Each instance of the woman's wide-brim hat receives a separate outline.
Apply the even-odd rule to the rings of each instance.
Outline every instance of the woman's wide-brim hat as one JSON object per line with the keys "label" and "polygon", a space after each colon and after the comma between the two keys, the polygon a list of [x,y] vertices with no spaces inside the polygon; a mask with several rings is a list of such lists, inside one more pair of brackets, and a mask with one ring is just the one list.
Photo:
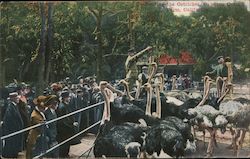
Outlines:
{"label": "woman's wide-brim hat", "polygon": [[45,106],[48,106],[54,103],[55,102],[59,102],[59,100],[57,96],[55,95],[48,95],[45,100],[44,103]]}
{"label": "woman's wide-brim hat", "polygon": [[47,98],[46,96],[41,95],[39,96],[33,100],[33,103],[38,106],[45,107],[46,107],[44,104],[44,103]]}

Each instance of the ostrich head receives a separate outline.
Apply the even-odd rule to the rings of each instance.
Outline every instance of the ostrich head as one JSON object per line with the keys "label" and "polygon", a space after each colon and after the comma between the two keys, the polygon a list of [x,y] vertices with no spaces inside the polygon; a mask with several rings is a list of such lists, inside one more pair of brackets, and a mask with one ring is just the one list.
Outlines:
{"label": "ostrich head", "polygon": [[149,83],[145,83],[143,86],[146,91],[150,91],[148,90],[152,89],[152,85]]}
{"label": "ostrich head", "polygon": [[106,81],[100,81],[99,85],[100,89],[100,90],[104,90],[107,86],[108,82]]}
{"label": "ostrich head", "polygon": [[151,71],[148,78],[148,83],[152,82],[151,81],[151,80],[155,74],[157,69],[157,63],[156,62],[152,62],[150,65],[152,66]]}
{"label": "ostrich head", "polygon": [[118,84],[121,85],[122,85],[126,88],[125,89],[126,92],[125,92],[130,101],[134,100],[135,99],[131,96],[129,88],[129,83],[123,79],[121,80],[120,80]]}
{"label": "ostrich head", "polygon": [[104,108],[103,115],[101,123],[102,126],[105,122],[106,121],[110,121],[110,100],[108,94],[107,96],[107,91],[105,90],[108,84],[108,82],[106,81],[101,81],[99,85],[101,92],[104,98]]}
{"label": "ostrich head", "polygon": [[151,116],[151,110],[152,96],[152,87],[150,83],[145,83],[143,86],[144,88],[147,92],[147,101],[146,110],[145,114]]}
{"label": "ostrich head", "polygon": [[155,77],[163,79],[164,77],[163,73],[158,73],[154,75],[156,76]]}
{"label": "ostrich head", "polygon": [[125,86],[126,85],[128,85],[128,82],[123,79],[119,81],[118,84],[118,85],[122,85],[121,84]]}
{"label": "ostrich head", "polygon": [[141,148],[141,144],[137,142],[131,142],[125,146],[125,151],[128,158],[139,158],[140,156]]}

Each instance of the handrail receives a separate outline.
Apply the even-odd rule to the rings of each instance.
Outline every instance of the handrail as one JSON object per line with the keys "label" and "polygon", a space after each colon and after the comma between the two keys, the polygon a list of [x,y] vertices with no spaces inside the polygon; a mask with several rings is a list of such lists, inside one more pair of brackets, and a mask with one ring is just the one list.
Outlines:
{"label": "handrail", "polygon": [[[93,143],[91,147],[80,155],[79,158],[80,158],[85,154],[88,152],[88,154],[86,158],[88,158],[90,152],[93,148],[95,144]],[[129,93],[135,93],[137,91],[132,91]]]}
{"label": "handrail", "polygon": [[92,108],[102,104],[105,102],[103,100],[102,102],[94,104],[89,106],[75,111],[65,115],[59,117],[55,119],[50,120],[45,122],[34,125],[27,128],[25,128],[23,129],[9,134],[1,137],[1,140],[3,140],[7,138],[11,137],[24,132],[28,131],[28,130],[36,128],[46,124],[50,124],[51,123],[62,119],[75,114],[81,112]]}
{"label": "handrail", "polygon": [[[21,130],[9,134],[1,137],[1,140],[3,140],[7,138],[11,137],[24,132],[28,131],[28,130],[36,128],[46,124],[50,124],[51,123],[62,119],[67,117],[78,113],[92,108],[98,106],[105,103],[104,102],[104,101],[97,103],[81,109],[75,111],[65,115],[59,117],[55,119],[50,120],[42,123],[37,124]],[[97,122],[85,129],[69,138],[65,140],[51,148],[47,150],[43,153],[39,155],[34,157],[35,158],[39,158],[43,156],[57,148],[69,141],[80,135],[85,132],[101,123],[101,120]],[[81,156],[92,149],[94,145],[93,143],[92,147],[82,154]],[[131,93],[134,93],[136,91],[131,91]]]}
{"label": "handrail", "polygon": [[101,120],[93,124],[87,128],[78,133],[67,139],[58,144],[51,148],[47,150],[43,153],[39,155],[34,157],[35,159],[38,158],[39,158],[50,152],[64,144],[69,141],[85,132],[92,128],[101,123]]}

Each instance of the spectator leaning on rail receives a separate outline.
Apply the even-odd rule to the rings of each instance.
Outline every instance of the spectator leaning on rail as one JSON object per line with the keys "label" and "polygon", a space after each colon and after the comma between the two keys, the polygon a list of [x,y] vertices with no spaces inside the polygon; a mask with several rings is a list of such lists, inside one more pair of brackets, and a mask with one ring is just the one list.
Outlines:
{"label": "spectator leaning on rail", "polygon": [[227,66],[226,68],[225,62],[223,56],[219,56],[217,59],[219,64],[218,65],[214,67],[213,71],[209,72],[206,72],[206,75],[216,75],[217,87],[217,97],[220,97],[222,92],[221,93],[223,83],[223,79],[227,77],[228,76],[227,72],[228,74]]}
{"label": "spectator leaning on rail", "polygon": [[[37,128],[33,129],[32,128],[29,132],[27,140],[27,145],[26,158],[32,158],[44,152],[48,149],[48,144],[49,140],[48,133],[48,126],[46,125],[44,125]],[[35,125],[41,123],[46,122],[46,118],[44,113],[47,108],[47,107],[45,104],[47,97],[45,96],[39,96],[33,100],[34,104],[36,105],[34,110],[32,112],[30,121],[31,125]]]}
{"label": "spectator leaning on rail", "polygon": [[[57,109],[59,101],[58,97],[55,95],[49,95],[46,100],[45,103],[45,105],[49,108],[47,109],[46,109],[44,114],[45,114],[47,121],[52,120],[57,118],[57,115],[55,111]],[[49,148],[50,148],[58,144],[57,139],[57,121],[53,122],[48,125],[49,127],[48,131],[49,141]],[[56,158],[60,157],[59,156],[59,149],[57,148],[48,154],[47,157]]]}
{"label": "spectator leaning on rail", "polygon": [[[57,131],[58,129],[57,141],[60,143],[67,139],[71,137],[75,134],[76,126],[77,128],[78,124],[75,120],[73,116],[69,116],[67,117],[62,119],[57,122]],[[70,105],[70,99],[69,92],[65,90],[61,94],[62,100],[59,105],[58,109],[56,111],[58,117],[68,114],[71,112]],[[80,141],[77,141],[73,139],[73,140],[70,141],[62,145],[59,149],[59,157],[69,157],[70,144],[71,145],[77,144],[77,142],[80,143]]]}
{"label": "spectator leaning on rail", "polygon": [[[3,135],[7,135],[14,132],[18,131],[24,128],[24,126],[22,118],[20,113],[17,107],[18,107],[18,103],[20,102],[20,97],[19,99],[18,94],[15,87],[14,89],[10,90],[9,96],[9,100],[3,119]],[[17,158],[19,151],[20,153],[23,149],[23,142],[24,138],[23,137],[23,133],[16,135],[6,139],[3,141],[3,145],[2,156],[8,158]]]}

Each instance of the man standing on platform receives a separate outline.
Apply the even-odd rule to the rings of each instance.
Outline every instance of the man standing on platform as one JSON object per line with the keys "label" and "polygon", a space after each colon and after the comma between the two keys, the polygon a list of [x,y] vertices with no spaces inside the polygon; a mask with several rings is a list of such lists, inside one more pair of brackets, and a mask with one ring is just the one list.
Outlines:
{"label": "man standing on platform", "polygon": [[[20,113],[18,109],[18,104],[20,101],[20,99],[17,92],[14,87],[14,89],[10,91],[9,95],[9,99],[10,99],[3,118],[3,135],[7,135],[20,130],[24,128],[24,124]],[[3,145],[2,156],[6,158],[16,158],[18,157],[18,153],[22,151],[23,149],[24,138],[24,134],[22,133],[17,135],[16,135],[6,139],[2,142],[4,143]]]}
{"label": "man standing on platform", "polygon": [[217,91],[217,96],[218,98],[221,97],[222,92],[223,80],[225,78],[227,78],[228,74],[228,70],[226,64],[225,66],[225,62],[223,56],[219,56],[217,59],[218,61],[218,65],[214,67],[213,71],[205,73],[207,74],[205,75],[216,75]]}
{"label": "man standing on platform", "polygon": [[151,48],[153,47],[149,46],[147,48],[137,53],[136,53],[134,48],[131,48],[128,52],[128,56],[125,63],[126,78],[126,81],[130,82],[129,83],[129,89],[132,90],[133,86],[135,83],[138,76],[138,70],[136,64],[137,60],[141,57],[146,53],[146,51],[153,49]]}

